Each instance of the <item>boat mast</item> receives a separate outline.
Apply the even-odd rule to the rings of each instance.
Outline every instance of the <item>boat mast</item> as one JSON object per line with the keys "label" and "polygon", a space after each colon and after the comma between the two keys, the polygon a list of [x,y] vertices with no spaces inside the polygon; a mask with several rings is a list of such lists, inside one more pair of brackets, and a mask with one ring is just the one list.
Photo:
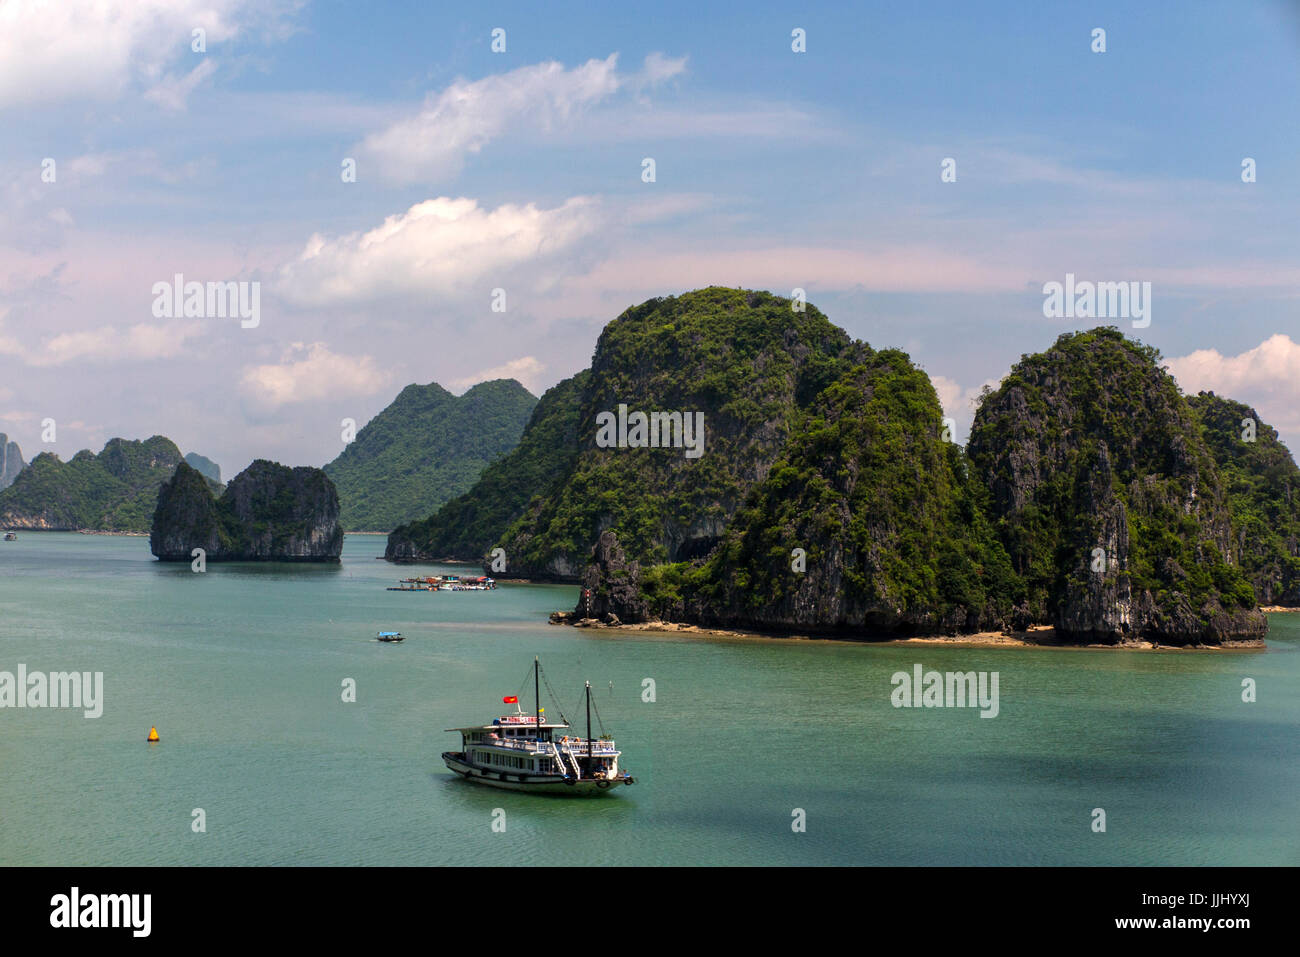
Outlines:
{"label": "boat mast", "polygon": [[541,741],[540,693],[539,690],[539,662],[537,656],[535,656],[535,690],[536,736],[539,744]]}
{"label": "boat mast", "polygon": [[586,682],[586,707],[587,741],[588,773],[590,776],[592,765],[591,715],[590,682]]}

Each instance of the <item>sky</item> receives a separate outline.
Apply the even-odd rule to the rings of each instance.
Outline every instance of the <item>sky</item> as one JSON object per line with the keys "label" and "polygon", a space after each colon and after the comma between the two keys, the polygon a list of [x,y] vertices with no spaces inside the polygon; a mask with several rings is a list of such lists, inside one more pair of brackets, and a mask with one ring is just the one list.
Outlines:
{"label": "sky", "polygon": [[[601,328],[632,304],[709,285],[742,286],[789,296],[797,287],[834,322],[876,348],[901,347],[929,374],[963,441],[979,390],[1066,331],[1110,323],[1161,351],[1184,391],[1212,390],[1250,404],[1300,450],[1300,6],[1295,2],[715,4],[363,4],[306,0],[136,0],[132,3],[0,0],[0,427],[30,458],[159,434],[217,461],[229,477],[260,456],[292,465],[324,465],[344,448],[343,419],[362,425],[409,383],[437,382],[457,393],[486,378],[515,377],[536,394],[588,365]],[[1044,315],[1044,285],[1076,281],[1151,283],[1149,322]],[[246,283],[259,294],[256,322],[213,314],[168,316],[157,300],[179,273],[185,283]]]}

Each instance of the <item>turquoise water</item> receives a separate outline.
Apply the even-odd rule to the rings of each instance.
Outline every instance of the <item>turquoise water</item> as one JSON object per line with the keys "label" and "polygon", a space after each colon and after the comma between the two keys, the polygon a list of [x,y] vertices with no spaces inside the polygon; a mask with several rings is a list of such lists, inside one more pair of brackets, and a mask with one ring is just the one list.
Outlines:
{"label": "turquoise water", "polygon": [[[620,635],[549,626],[546,614],[575,604],[573,587],[507,584],[490,593],[389,593],[383,588],[408,571],[382,563],[383,537],[348,536],[341,567],[209,565],[206,574],[152,561],[145,539],[21,533],[19,542],[0,544],[0,671],[103,671],[104,716],[54,709],[0,709],[0,864],[1299,864],[1300,615],[1272,615],[1268,651],[1235,654],[1039,649],[989,649]],[[515,794],[464,783],[443,768],[438,754],[460,740],[442,729],[493,717],[508,693],[531,701],[529,669],[537,653],[569,717],[580,722],[582,682],[591,679],[599,712],[639,783],[605,799],[579,800]],[[990,721],[971,709],[895,709],[890,676],[918,664],[940,671],[998,671],[1001,713]],[[407,642],[390,646],[370,640],[378,629],[401,630]],[[1244,676],[1258,683],[1258,702],[1240,701]],[[1106,811],[1106,833],[1091,831],[1092,809]],[[356,680],[357,702],[342,702],[343,679]],[[190,829],[195,807],[206,812],[206,834]],[[655,680],[656,701],[642,702],[644,678]],[[806,812],[806,832],[790,827],[796,807]],[[505,832],[492,830],[496,808],[505,810]],[[163,742],[143,741],[154,724]]]}

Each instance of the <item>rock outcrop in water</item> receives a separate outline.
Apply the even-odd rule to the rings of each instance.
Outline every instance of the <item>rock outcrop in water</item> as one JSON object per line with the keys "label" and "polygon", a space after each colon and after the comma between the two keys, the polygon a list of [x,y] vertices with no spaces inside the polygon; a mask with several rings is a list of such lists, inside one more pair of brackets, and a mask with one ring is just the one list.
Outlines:
{"label": "rock outcrop in water", "polygon": [[600,535],[574,617],[626,623],[658,619],[699,625],[863,637],[1021,628],[1050,623],[1062,642],[1119,644],[1146,641],[1185,646],[1257,645],[1267,629],[1250,578],[1271,584],[1273,596],[1290,594],[1296,467],[1267,427],[1246,451],[1222,438],[1229,421],[1238,433],[1250,409],[1201,397],[1189,404],[1159,365],[1159,355],[1109,328],[1062,336],[1050,351],[1023,359],[980,404],[967,454],[939,437],[941,412],[929,381],[901,353],[861,351],[862,361],[822,392],[794,424],[781,455],[731,519],[718,547],[707,558],[671,563],[627,561],[624,527]]}
{"label": "rock outcrop in water", "polygon": [[1261,639],[1268,628],[1249,581],[1237,563],[1228,497],[1195,415],[1153,350],[1130,341],[1112,327],[1062,335],[1047,352],[1023,357],[997,389],[983,399],[975,417],[968,449],[976,474],[989,490],[991,517],[1015,569],[1025,583],[1029,613],[1035,620],[1050,621],[1064,639],[1108,643],[1152,639],[1171,645],[1216,645]]}
{"label": "rock outcrop in water", "polygon": [[313,468],[292,468],[258,459],[229,483],[219,499],[214,497],[204,476],[183,462],[160,491],[150,534],[151,552],[161,560],[191,562],[193,548],[203,548],[208,561],[277,561],[338,562],[343,542],[337,490],[322,470]]}
{"label": "rock outcrop in water", "polygon": [[591,553],[591,561],[584,574],[579,600],[573,614],[576,619],[595,619],[614,624],[644,622],[652,616],[648,601],[642,592],[639,562],[628,562],[615,532],[608,530],[602,533]]}
{"label": "rock outcrop in water", "polygon": [[9,441],[8,436],[0,431],[0,490],[4,490],[10,486],[25,466],[20,449],[17,443]]}
{"label": "rock outcrop in water", "polygon": [[[630,308],[602,332],[591,368],[544,395],[517,449],[489,467],[474,488],[426,520],[394,531],[386,555],[390,560],[482,559],[501,547],[510,576],[582,583],[575,616],[629,624],[657,619],[706,626],[864,637],[1054,626],[1062,641],[1186,645],[1258,644],[1267,627],[1255,593],[1290,596],[1296,536],[1285,530],[1265,548],[1246,547],[1242,530],[1252,508],[1288,516],[1294,482],[1270,443],[1237,462],[1259,500],[1233,494],[1238,483],[1206,434],[1209,413],[1199,414],[1159,365],[1159,355],[1109,328],[1062,336],[1047,353],[1024,357],[997,390],[985,394],[967,451],[947,442],[933,385],[902,353],[855,342],[809,305],[804,313],[770,294],[715,287]],[[706,426],[702,456],[633,440],[633,412],[703,412]],[[618,442],[598,440],[602,421],[617,410]]]}

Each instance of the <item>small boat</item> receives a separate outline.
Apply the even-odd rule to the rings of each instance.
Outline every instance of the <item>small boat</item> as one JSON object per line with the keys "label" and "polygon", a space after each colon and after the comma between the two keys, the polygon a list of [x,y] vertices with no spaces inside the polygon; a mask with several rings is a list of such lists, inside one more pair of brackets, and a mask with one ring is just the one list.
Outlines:
{"label": "small boat", "polygon": [[7,531],[4,536],[4,541],[16,541],[17,537],[16,533],[12,531]]}
{"label": "small boat", "polygon": [[404,640],[403,636],[398,632],[388,632],[382,631],[377,633],[376,640],[383,642],[400,642]]}
{"label": "small boat", "polygon": [[594,795],[612,793],[618,784],[633,785],[633,776],[619,767],[620,753],[607,735],[593,740],[591,732],[592,705],[590,683],[586,682],[587,737],[570,735],[570,725],[562,715],[559,723],[548,723],[540,706],[539,682],[540,664],[535,658],[534,669],[536,707],[533,715],[523,713],[516,695],[503,698],[504,703],[515,703],[517,713],[494,718],[490,724],[448,729],[462,735],[462,750],[441,754],[447,768],[469,781],[508,790],[567,795]]}

